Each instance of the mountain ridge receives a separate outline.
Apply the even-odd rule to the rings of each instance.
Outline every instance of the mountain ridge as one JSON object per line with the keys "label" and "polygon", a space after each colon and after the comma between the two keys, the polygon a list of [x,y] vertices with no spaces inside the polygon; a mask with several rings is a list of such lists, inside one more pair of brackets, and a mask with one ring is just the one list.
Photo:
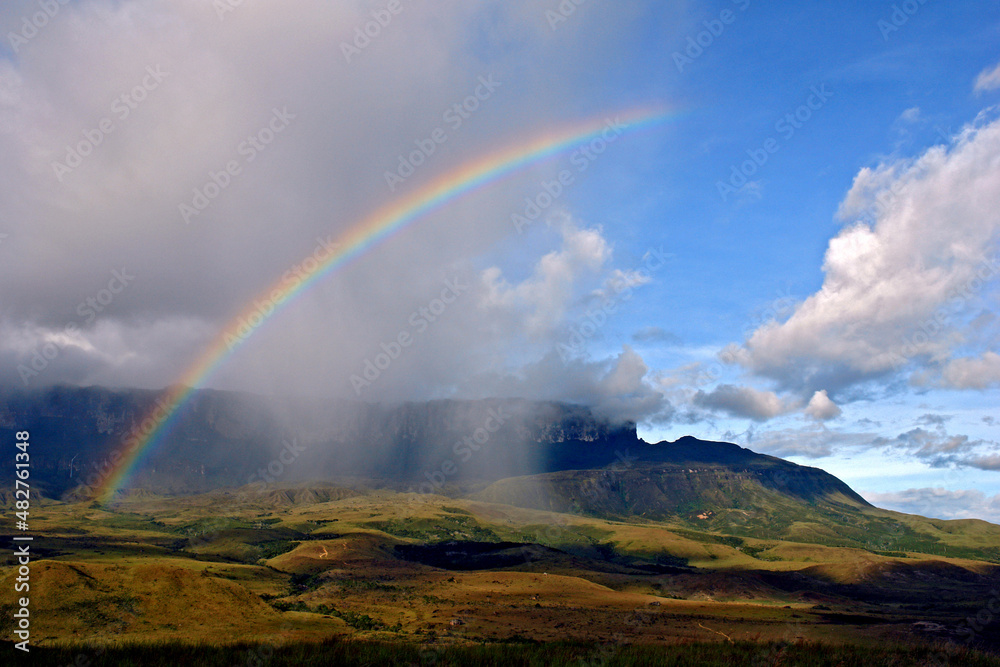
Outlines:
{"label": "mountain ridge", "polygon": [[[519,399],[443,400],[385,405],[310,398],[268,397],[236,392],[197,389],[156,451],[152,451],[133,477],[133,486],[161,493],[203,492],[221,487],[239,487],[256,479],[271,478],[292,482],[327,477],[353,476],[397,482],[434,491],[449,483],[472,480],[493,482],[503,478],[613,466],[631,458],[649,464],[707,463],[768,468],[774,485],[795,470],[820,487],[843,484],[820,469],[806,468],[729,443],[703,441],[689,435],[674,442],[647,443],[638,437],[635,424],[598,416],[587,406]],[[34,443],[34,478],[42,490],[54,498],[88,481],[88,472],[102,467],[155,404],[159,391],[60,386],[32,393],[12,392],[0,398],[0,435],[11,436],[14,430],[31,430]],[[844,484],[841,490],[857,502],[867,504]]]}

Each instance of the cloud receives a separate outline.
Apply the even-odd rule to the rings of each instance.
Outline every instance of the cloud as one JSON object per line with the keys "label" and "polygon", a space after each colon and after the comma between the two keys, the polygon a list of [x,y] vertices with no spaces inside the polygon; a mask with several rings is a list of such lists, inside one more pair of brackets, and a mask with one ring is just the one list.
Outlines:
{"label": "cloud", "polygon": [[917,423],[922,425],[943,427],[945,424],[953,418],[952,416],[931,414],[925,414],[918,419]]}
{"label": "cloud", "polygon": [[783,400],[772,392],[762,391],[749,387],[723,384],[709,393],[700,390],[695,396],[693,402],[700,407],[721,411],[731,416],[748,418],[758,421],[765,421],[786,413],[794,409],[794,405]]}
{"label": "cloud", "polygon": [[889,493],[881,493],[865,491],[859,492],[863,497],[876,506],[901,512],[946,520],[965,519],[979,519],[1000,525],[1000,495],[988,496],[977,490],[950,491],[942,488],[921,488]]}
{"label": "cloud", "polygon": [[900,115],[899,120],[900,120],[906,123],[913,123],[920,119],[921,111],[919,107],[912,107],[907,109]]}
{"label": "cloud", "polygon": [[[14,59],[0,58],[0,210],[4,233],[0,280],[5,287],[0,324],[0,360],[5,381],[21,384],[16,367],[30,363],[48,342],[61,345],[31,386],[63,381],[158,388],[173,382],[246,306],[314,251],[318,239],[336,238],[379,209],[474,160],[580,119],[567,117],[567,108],[590,116],[614,112],[610,104],[596,108],[586,86],[597,62],[606,67],[628,37],[625,29],[650,3],[586,7],[553,34],[536,2],[525,0],[478,3],[444,0],[432,7],[408,6],[348,63],[340,46],[371,18],[368,3],[332,3],[315,0],[241,4],[221,19],[204,0],[84,0],[68,4]],[[611,247],[598,228],[569,225],[512,239],[511,215],[566,163],[556,158],[474,191],[397,232],[281,306],[210,378],[211,386],[260,392],[355,396],[350,380],[403,334],[413,341],[370,386],[362,399],[391,401],[454,395],[469,378],[539,366],[579,315],[578,305],[616,279],[636,284],[643,278],[615,266]],[[549,396],[557,397],[558,373],[566,373],[567,395],[594,395],[606,404],[656,402],[632,385],[638,362],[628,353],[579,365],[550,364]],[[448,137],[393,193],[384,177],[439,127]],[[135,280],[91,319],[80,316],[78,305],[100,295],[114,269],[133,272]],[[460,126],[443,115],[476,91],[481,77],[491,77],[501,85]],[[54,171],[88,136],[101,139],[69,173]],[[119,96],[152,79],[148,68],[165,73],[136,105],[123,104]],[[207,192],[214,194],[187,225],[179,210]],[[442,310],[439,295],[456,281],[468,288]],[[290,119],[279,133],[269,128],[276,111]],[[632,392],[613,401],[613,389]],[[223,173],[235,160],[239,174]],[[114,129],[99,132],[105,118]]]}
{"label": "cloud", "polygon": [[976,92],[982,92],[991,91],[1000,88],[1000,62],[996,66],[983,70],[977,77],[974,88]]}
{"label": "cloud", "polygon": [[[886,437],[870,432],[854,432],[831,430],[819,425],[808,428],[792,428],[751,433],[746,445],[757,451],[781,457],[794,456],[817,458],[832,456],[848,456],[848,451],[887,450],[891,453],[916,459],[934,468],[972,468],[991,471],[1000,469],[1000,459],[996,442],[973,439],[965,435],[948,434],[940,427],[933,431],[918,427],[894,437]],[[878,426],[868,420],[867,426]]]}
{"label": "cloud", "polygon": [[[983,118],[963,130],[950,147],[935,146],[914,160],[899,160],[860,170],[841,206],[839,216],[851,222],[829,243],[823,268],[825,276],[821,289],[800,303],[786,322],[770,322],[753,331],[742,346],[733,346],[727,351],[741,364],[756,374],[776,380],[780,387],[805,393],[825,389],[833,391],[893,373],[911,363],[940,372],[963,339],[961,328],[968,306],[1000,272],[996,246],[1000,231],[1000,162],[1000,121]],[[971,386],[992,377],[991,357],[985,356],[982,364],[965,375],[963,367],[952,371],[952,377]]]}
{"label": "cloud", "polygon": [[960,358],[949,361],[944,367],[941,374],[944,386],[960,389],[982,389],[1000,383],[1000,355],[992,351],[988,351],[978,358]]}
{"label": "cloud", "polygon": [[471,378],[460,389],[460,395],[476,398],[513,396],[537,400],[558,400],[592,406],[598,415],[636,422],[651,420],[658,421],[669,419],[673,410],[661,392],[646,380],[648,368],[638,353],[628,346],[624,346],[620,354],[615,358],[597,361],[578,359],[565,360],[553,351],[539,361],[506,371],[487,373]]}
{"label": "cloud", "polygon": [[682,345],[683,341],[678,336],[660,327],[650,326],[641,329],[635,332],[632,337],[633,341],[640,343],[654,343],[672,346]]}
{"label": "cloud", "polygon": [[996,454],[980,456],[970,459],[970,465],[973,467],[984,470],[993,471],[1000,471],[1000,455]]}
{"label": "cloud", "polygon": [[[597,275],[611,256],[611,249],[599,229],[578,229],[574,223],[567,221],[561,226],[562,248],[547,254],[541,258],[530,277],[515,286],[510,285],[503,277],[500,267],[491,267],[483,272],[482,281],[487,294],[481,299],[481,307],[486,310],[500,310],[523,315],[529,333],[533,335],[549,334],[562,322],[569,306],[577,295],[575,291],[582,277]],[[622,272],[616,270],[611,279]]]}
{"label": "cloud", "polygon": [[603,303],[621,300],[630,295],[632,290],[651,283],[653,279],[652,275],[649,271],[641,270],[627,270],[615,269],[601,287],[593,291],[590,298],[596,303]]}
{"label": "cloud", "polygon": [[873,436],[865,433],[849,433],[821,428],[809,428],[805,429],[787,429],[767,431],[756,435],[746,444],[755,451],[784,458],[791,456],[810,458],[822,458],[844,453],[847,448],[864,448],[870,446]]}
{"label": "cloud", "polygon": [[836,418],[842,414],[842,410],[829,398],[826,391],[822,390],[817,392],[813,395],[805,409],[806,414],[819,421],[824,421]]}
{"label": "cloud", "polygon": [[189,351],[184,343],[199,339],[206,347],[214,332],[200,320],[181,318],[164,318],[152,323],[100,319],[91,327],[73,329],[48,327],[25,323],[20,325],[0,324],[0,384],[34,387],[62,383],[113,386],[119,383],[122,376],[130,377],[135,384],[156,386],[160,376],[160,363],[172,360],[177,368],[186,362]]}
{"label": "cloud", "polygon": [[950,435],[940,428],[932,432],[922,428],[916,428],[892,438],[875,438],[871,444],[876,447],[884,447],[897,451],[902,451],[925,462],[932,467],[941,468],[954,466],[987,470],[995,470],[1000,463],[1000,458],[995,455],[997,444],[984,440],[974,440],[965,435]]}

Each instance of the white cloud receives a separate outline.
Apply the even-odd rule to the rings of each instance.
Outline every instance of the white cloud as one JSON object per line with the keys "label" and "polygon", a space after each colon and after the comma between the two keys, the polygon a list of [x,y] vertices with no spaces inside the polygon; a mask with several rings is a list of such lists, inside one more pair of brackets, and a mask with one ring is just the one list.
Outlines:
{"label": "white cloud", "polygon": [[911,123],[915,122],[920,119],[921,111],[919,107],[912,107],[905,110],[900,116],[899,120],[907,123]]}
{"label": "white cloud", "polygon": [[983,70],[977,77],[974,88],[976,92],[980,92],[991,91],[1000,88],[1000,62],[996,66]]}
{"label": "white cloud", "polygon": [[568,309],[578,295],[579,282],[585,277],[598,275],[610,258],[612,250],[599,229],[580,229],[568,221],[561,226],[562,248],[551,252],[542,257],[534,268],[533,274],[517,285],[511,285],[504,279],[500,267],[491,267],[482,273],[482,282],[486,290],[480,305],[485,310],[502,310],[523,314],[528,334],[535,336],[549,334],[562,323]]}
{"label": "white cloud", "polygon": [[[338,237],[375,211],[464,164],[567,124],[566,110],[591,96],[583,82],[629,38],[624,26],[648,9],[648,2],[582,8],[555,34],[532,0],[474,3],[442,0],[432,7],[408,6],[359,54],[346,63],[340,45],[371,17],[371,4],[304,0],[241,4],[220,21],[212,4],[203,0],[87,0],[69,3],[14,60],[0,57],[0,200],[5,255],[0,271],[4,292],[0,331],[17,331],[17,336],[0,336],[0,359],[6,372],[29,360],[38,347],[77,319],[76,305],[106,286],[110,270],[128,266],[136,280],[73,339],[38,379],[159,388],[172,382],[248,304],[311,252],[317,238]],[[636,284],[637,276],[613,273],[609,246],[598,230],[566,229],[560,246],[546,255],[547,234],[531,234],[505,246],[497,243],[513,236],[509,218],[561,165],[551,159],[434,210],[283,305],[211,378],[212,386],[262,392],[354,395],[349,378],[402,333],[416,334],[410,317],[429,305],[455,277],[471,288],[427,327],[371,388],[370,401],[449,396],[462,381],[495,370],[539,362],[575,316],[574,305],[614,277]],[[449,137],[395,193],[388,190],[383,174],[440,126]],[[187,226],[177,208],[235,158],[242,172]],[[114,121],[113,131],[60,184],[51,167],[107,117]],[[266,126],[276,106],[297,116],[252,163],[237,151],[240,144]],[[479,76],[491,76],[502,85],[457,129],[442,114],[477,90]],[[169,73],[125,119],[112,110],[116,98],[143,81],[149,65]],[[485,296],[476,277],[490,263],[502,267]],[[586,368],[601,379],[618,360],[612,357]],[[612,384],[623,387],[633,365],[627,355]]]}
{"label": "white cloud", "polygon": [[577,358],[565,360],[553,351],[540,360],[514,369],[480,375],[472,378],[460,389],[462,395],[471,397],[514,396],[538,400],[558,400],[592,406],[596,413],[609,417],[639,422],[650,419],[661,420],[669,417],[671,409],[661,392],[646,381],[648,369],[641,356],[627,345],[617,357],[598,361],[591,361]]}
{"label": "white cloud", "polygon": [[640,270],[627,270],[615,269],[603,285],[592,293],[593,300],[598,303],[620,301],[627,297],[633,289],[652,283],[653,277],[648,271]]}
{"label": "white cloud", "polygon": [[138,385],[156,385],[161,359],[171,360],[178,369],[187,362],[190,351],[186,344],[194,339],[204,346],[210,342],[213,330],[200,320],[176,318],[164,318],[152,323],[138,321],[96,320],[93,325],[59,329],[25,323],[19,326],[0,325],[0,383],[16,386],[37,387],[59,383],[114,386],[120,374],[127,374]]}
{"label": "white cloud", "polygon": [[758,452],[780,457],[796,456],[810,458],[821,458],[844,454],[847,449],[869,448],[874,437],[870,434],[842,432],[819,427],[802,429],[792,429],[770,430],[755,434],[747,442],[747,446]]}
{"label": "white cloud", "polygon": [[823,421],[833,419],[839,417],[843,412],[829,397],[825,389],[816,392],[812,397],[805,409],[806,414],[819,421]]}
{"label": "white cloud", "polygon": [[949,361],[945,366],[942,372],[942,378],[945,385],[960,389],[982,389],[1000,382],[1000,355],[992,351],[988,351],[978,358],[960,358]]}
{"label": "white cloud", "polygon": [[890,493],[881,493],[865,491],[859,492],[863,497],[877,507],[934,518],[950,520],[959,519],[979,519],[1000,525],[1000,495],[988,496],[977,490],[950,491],[942,488],[922,488]]}
{"label": "white cloud", "polygon": [[782,399],[773,392],[759,390],[749,387],[723,384],[708,393],[700,391],[695,395],[693,403],[701,407],[721,411],[731,416],[748,418],[758,421],[765,421],[789,412],[795,408],[795,404]]}
{"label": "white cloud", "polygon": [[909,361],[939,369],[962,339],[958,326],[968,305],[1000,272],[995,253],[1000,227],[1000,120],[982,121],[964,129],[951,147],[934,147],[913,161],[899,161],[861,170],[841,207],[840,216],[854,221],[830,241],[824,264],[825,278],[821,289],[801,303],[787,322],[770,322],[752,333],[741,349],[730,350],[741,364],[760,375],[778,380],[782,386],[804,391],[832,390],[893,372]]}

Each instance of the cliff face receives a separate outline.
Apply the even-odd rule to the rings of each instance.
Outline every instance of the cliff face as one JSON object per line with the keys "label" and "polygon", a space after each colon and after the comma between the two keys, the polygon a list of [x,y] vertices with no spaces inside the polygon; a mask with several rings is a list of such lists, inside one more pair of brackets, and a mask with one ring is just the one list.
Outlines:
{"label": "cliff face", "polygon": [[[378,405],[311,399],[273,398],[208,390],[195,392],[159,443],[144,456],[132,484],[159,492],[191,492],[245,484],[258,480],[286,482],[337,477],[373,478],[430,490],[455,481],[486,480],[578,467],[602,466],[614,461],[615,453],[638,443],[634,425],[613,423],[596,417],[585,407],[517,400],[441,401],[395,405]],[[32,480],[45,494],[56,497],[82,484],[94,485],[158,399],[157,391],[59,387],[37,393],[0,396],[0,436],[12,442],[14,430],[29,430],[32,435]]]}
{"label": "cliff face", "polygon": [[[748,512],[794,516],[793,507],[804,504],[867,506],[848,486],[828,473],[759,454],[730,443],[706,442],[689,437],[670,443],[647,444],[638,438],[634,424],[614,424],[581,406],[520,400],[444,401],[381,405],[311,399],[277,398],[208,390],[195,393],[138,465],[128,487],[160,493],[190,493],[262,482],[278,484],[351,478],[417,491],[436,492],[458,483],[492,484],[481,497],[508,504],[621,517],[637,514],[652,518],[702,512],[706,508],[741,508],[730,520],[744,520]],[[0,397],[0,439],[13,443],[15,430],[31,431],[31,487],[52,498],[101,485],[123,444],[156,404],[158,392],[60,387],[37,393]],[[0,470],[10,484],[13,466]]]}

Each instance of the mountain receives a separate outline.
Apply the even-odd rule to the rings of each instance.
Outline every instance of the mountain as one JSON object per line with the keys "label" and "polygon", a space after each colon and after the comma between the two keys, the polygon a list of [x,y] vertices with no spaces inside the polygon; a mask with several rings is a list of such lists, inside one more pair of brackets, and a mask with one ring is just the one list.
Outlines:
{"label": "mountain", "polygon": [[[651,445],[638,438],[634,424],[617,423],[583,406],[512,399],[469,401],[448,400],[387,405],[202,390],[196,391],[159,441],[145,455],[129,482],[129,494],[190,494],[264,483],[272,493],[304,482],[333,481],[346,486],[441,494],[505,505],[622,521],[665,522],[712,542],[722,535],[860,548],[877,552],[911,551],[1000,561],[997,527],[981,522],[943,522],[876,509],[840,480],[822,470],[759,454],[730,443],[704,441],[691,437]],[[9,393],[0,399],[0,437],[12,442],[15,430],[31,431],[33,489],[50,498],[85,498],[123,443],[158,400],[156,391],[58,387],[35,393]]]}
{"label": "mountain", "polygon": [[[559,512],[577,511],[592,515],[621,519],[634,516],[657,520],[678,516],[715,523],[724,518],[728,525],[743,525],[765,510],[773,521],[773,510],[779,507],[787,509],[803,506],[837,512],[873,507],[840,480],[824,471],[753,453],[730,444],[705,442],[689,437],[674,443],[665,442],[639,448],[634,456],[626,457],[608,469],[559,471],[540,475],[510,478],[495,482],[476,496],[484,500]],[[712,451],[734,454],[742,460],[734,462],[725,458],[712,459]]]}
{"label": "mountain", "polygon": [[[488,482],[510,476],[609,465],[618,452],[638,444],[634,424],[623,424],[595,415],[587,407],[525,400],[440,401],[386,405],[306,398],[276,398],[200,389],[188,400],[155,447],[148,449],[130,485],[162,493],[188,493],[242,486],[256,480],[290,482],[337,477],[373,479],[399,486],[438,490],[445,485],[473,480]],[[40,490],[55,498],[81,485],[93,485],[155,405],[158,392],[61,386],[34,393],[10,393],[0,397],[0,436],[13,440],[14,430],[28,430],[32,433],[33,465],[32,478]]]}
{"label": "mountain", "polygon": [[[729,497],[751,477],[765,489],[808,502],[829,498],[855,507],[868,504],[843,483],[821,470],[803,467],[730,444],[688,438],[651,445],[638,438],[634,424],[603,419],[584,406],[510,399],[471,401],[447,400],[386,405],[301,398],[275,398],[199,389],[187,403],[166,434],[144,457],[131,486],[161,493],[189,493],[243,485],[259,479],[289,482],[343,477],[370,479],[423,491],[437,491],[456,484],[488,483],[503,479],[569,471],[623,468],[617,482],[636,489],[631,513],[681,512],[685,502],[698,504],[687,478],[709,480],[718,494]],[[33,478],[40,489],[56,497],[93,478],[111,459],[156,403],[156,391],[56,387],[40,393],[7,395],[0,403],[0,436],[12,438],[15,429],[32,432]],[[612,514],[627,511],[606,497],[595,508]],[[512,481],[489,492],[502,495],[518,485]],[[562,482],[559,492],[573,495],[572,482]]]}
{"label": "mountain", "polygon": [[[31,523],[42,539],[32,542],[32,628],[43,640],[118,645],[131,640],[160,648],[163,641],[210,642],[236,634],[311,640],[345,637],[437,643],[504,641],[521,653],[527,641],[571,640],[620,645],[623,635],[660,643],[670,632],[685,642],[758,639],[792,646],[811,641],[865,644],[865,660],[872,646],[903,641],[922,647],[950,643],[966,665],[969,646],[1000,652],[997,617],[984,617],[1000,585],[1000,527],[980,521],[944,521],[876,509],[833,475],[726,443],[687,438],[653,444],[638,439],[634,425],[614,422],[582,406],[514,400],[450,401],[381,405],[198,390],[143,458],[125,493],[108,503],[93,503],[82,488],[156,404],[157,392],[62,387],[0,397],[0,437],[12,443],[15,429],[31,431],[32,490]],[[0,626],[11,636],[18,607],[12,569],[0,587]],[[786,660],[778,648],[732,664],[773,664]],[[0,502],[10,507],[13,495],[0,493]],[[891,664],[917,664],[905,655]]]}

